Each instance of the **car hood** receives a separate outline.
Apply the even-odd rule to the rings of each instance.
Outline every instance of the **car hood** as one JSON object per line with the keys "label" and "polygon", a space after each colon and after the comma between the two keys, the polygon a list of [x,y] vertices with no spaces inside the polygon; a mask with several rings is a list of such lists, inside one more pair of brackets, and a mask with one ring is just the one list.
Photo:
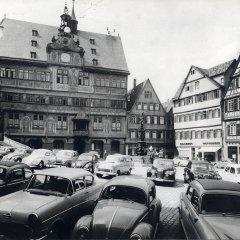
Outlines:
{"label": "car hood", "polygon": [[24,158],[23,158],[22,162],[27,164],[31,163],[35,160],[38,160],[43,159],[43,156],[39,155],[30,155],[28,156]]}
{"label": "car hood", "polygon": [[[41,208],[59,199],[59,197],[50,195],[45,195],[35,194],[25,191],[21,191],[14,193],[1,198],[0,205],[0,221],[2,222],[6,222],[11,221],[17,223],[27,223],[28,217],[30,213],[36,212]],[[11,217],[6,217],[6,215],[10,216]]]}
{"label": "car hood", "polygon": [[221,239],[239,239],[240,233],[240,227],[239,229],[240,223],[240,216],[205,216],[207,217],[203,217],[203,218],[209,225],[212,229],[218,236]]}
{"label": "car hood", "polygon": [[173,168],[168,166],[168,165],[164,166],[161,166],[157,168],[153,166],[152,167],[153,170],[159,171],[163,171],[168,170],[173,171],[174,169]]}
{"label": "car hood", "polygon": [[147,210],[147,208],[145,205],[128,201],[122,200],[116,200],[110,199],[112,200],[103,200],[99,201],[97,205],[93,214],[93,221],[92,230],[93,236],[92,234],[93,239],[125,239],[129,238],[130,233],[135,225],[142,217]]}

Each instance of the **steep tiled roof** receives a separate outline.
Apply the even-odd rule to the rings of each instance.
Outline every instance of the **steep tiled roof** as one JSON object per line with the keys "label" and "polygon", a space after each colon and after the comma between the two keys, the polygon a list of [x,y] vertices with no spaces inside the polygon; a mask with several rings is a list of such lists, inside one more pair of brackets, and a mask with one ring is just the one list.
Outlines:
{"label": "steep tiled roof", "polygon": [[[209,69],[205,69],[194,66],[191,67],[193,67],[200,72],[200,73],[208,78],[215,83],[219,85],[219,83],[214,80],[213,77],[218,75],[223,74],[227,71],[230,66],[235,60],[234,59],[229,61],[228,61],[224,63],[217,65]],[[174,99],[175,99],[179,98],[183,88],[185,84],[186,79],[185,78],[179,87],[173,98]]]}
{"label": "steep tiled roof", "polygon": [[[46,45],[50,43],[53,36],[57,37],[58,31],[58,27],[35,23],[11,19],[6,18],[1,22],[0,31],[0,57],[24,59],[30,59],[30,52],[37,52],[37,61],[47,61]],[[80,46],[85,49],[84,62],[85,66],[93,66],[92,59],[98,59],[98,66],[94,66],[94,67],[111,69],[128,72],[128,69],[120,37],[102,34],[83,31],[78,31],[74,38],[80,40]],[[31,47],[31,40],[37,40],[37,47]],[[38,30],[38,36],[32,36],[32,30]],[[91,48],[96,48],[96,55],[91,53]],[[95,44],[90,44],[90,38],[95,39]],[[1,29],[3,29],[3,34],[1,34]]]}
{"label": "steep tiled roof", "polygon": [[131,109],[133,106],[136,100],[141,92],[141,91],[143,88],[143,87],[147,80],[139,84],[128,92],[127,97],[127,109],[128,111],[131,110]]}

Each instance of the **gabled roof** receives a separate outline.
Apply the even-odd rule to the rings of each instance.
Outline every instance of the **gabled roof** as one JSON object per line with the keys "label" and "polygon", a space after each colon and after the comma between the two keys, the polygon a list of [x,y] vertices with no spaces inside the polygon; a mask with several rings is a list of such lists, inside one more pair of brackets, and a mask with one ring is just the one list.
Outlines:
{"label": "gabled roof", "polygon": [[[232,60],[228,61],[224,63],[217,65],[209,69],[205,69],[194,66],[190,66],[192,67],[189,69],[193,68],[195,69],[205,77],[209,79],[211,81],[216,85],[220,87],[222,86],[216,81],[212,78],[214,77],[221,74],[225,74],[225,73],[233,63],[234,61],[235,63],[235,59]],[[187,78],[185,78],[179,87],[173,98],[174,99],[178,99],[180,96],[186,82]]]}
{"label": "gabled roof", "polygon": [[138,98],[138,97],[142,91],[143,87],[145,84],[147,80],[145,80],[145,81],[137,85],[127,93],[127,111],[131,110],[134,104]]}
{"label": "gabled roof", "polygon": [[[54,34],[57,38],[58,31],[58,27],[12,19],[4,18],[0,25],[0,30],[3,29],[3,33],[0,37],[0,57],[31,60],[38,61],[47,61],[47,57],[46,48],[47,44],[52,42],[51,41]],[[77,35],[74,35],[76,40],[79,39],[80,45],[85,50],[84,61],[84,65],[89,67],[109,69],[123,71],[129,73],[128,67],[126,61],[120,36],[115,36],[83,31],[77,31]],[[30,52],[37,52],[37,59],[31,59]],[[31,46],[31,40],[37,40],[37,47]],[[93,66],[92,59],[98,59],[98,66]],[[38,30],[38,36],[32,36],[32,30]],[[91,49],[92,48],[96,49],[96,55],[92,54]],[[90,39],[95,39],[95,44],[90,44]]]}

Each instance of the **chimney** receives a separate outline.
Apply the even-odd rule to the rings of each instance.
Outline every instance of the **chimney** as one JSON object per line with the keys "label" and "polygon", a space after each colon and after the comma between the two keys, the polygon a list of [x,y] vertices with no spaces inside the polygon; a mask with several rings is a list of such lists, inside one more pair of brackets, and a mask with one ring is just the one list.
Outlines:
{"label": "chimney", "polygon": [[134,79],[134,83],[133,88],[137,87],[136,86],[136,79]]}

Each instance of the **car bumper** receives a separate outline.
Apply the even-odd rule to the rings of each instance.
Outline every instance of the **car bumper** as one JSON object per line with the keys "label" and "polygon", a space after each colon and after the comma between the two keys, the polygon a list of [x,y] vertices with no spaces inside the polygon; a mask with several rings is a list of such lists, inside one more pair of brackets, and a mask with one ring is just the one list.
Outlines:
{"label": "car bumper", "polygon": [[148,179],[149,179],[156,182],[169,182],[173,183],[176,181],[172,179],[166,179],[154,177],[148,177]]}
{"label": "car bumper", "polygon": [[100,175],[104,177],[107,176],[116,176],[117,174],[118,173],[110,172],[100,171],[96,171],[96,175]]}

